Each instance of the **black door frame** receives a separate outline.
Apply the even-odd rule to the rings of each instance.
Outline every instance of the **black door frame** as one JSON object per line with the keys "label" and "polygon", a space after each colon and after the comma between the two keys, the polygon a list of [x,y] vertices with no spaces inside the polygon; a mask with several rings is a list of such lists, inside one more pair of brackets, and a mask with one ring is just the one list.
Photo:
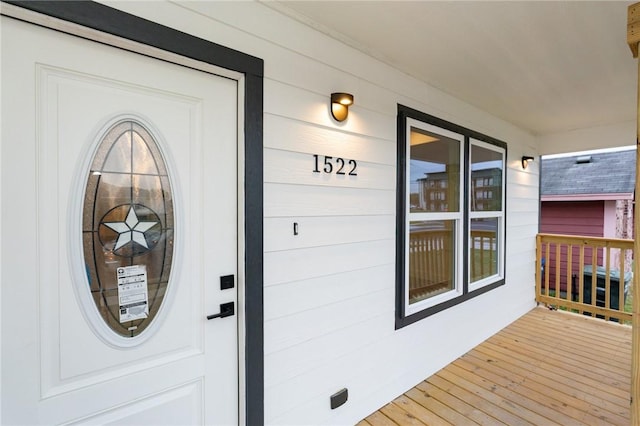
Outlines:
{"label": "black door frame", "polygon": [[244,130],[245,142],[244,189],[245,199],[244,222],[245,242],[245,373],[246,423],[250,425],[264,424],[263,287],[263,81],[264,63],[261,59],[124,12],[92,1],[24,1],[2,0],[7,3],[109,34],[157,48],[189,58],[244,74]]}

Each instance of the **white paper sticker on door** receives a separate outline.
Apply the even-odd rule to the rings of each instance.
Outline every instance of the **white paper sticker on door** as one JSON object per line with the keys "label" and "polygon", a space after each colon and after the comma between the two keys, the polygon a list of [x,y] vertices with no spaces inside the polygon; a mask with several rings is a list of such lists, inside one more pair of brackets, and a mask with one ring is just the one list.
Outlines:
{"label": "white paper sticker on door", "polygon": [[118,268],[117,272],[119,305],[120,316],[119,320],[121,323],[138,319],[142,319],[148,317],[149,312],[148,307],[148,297],[147,274],[146,265],[135,265],[131,266]]}

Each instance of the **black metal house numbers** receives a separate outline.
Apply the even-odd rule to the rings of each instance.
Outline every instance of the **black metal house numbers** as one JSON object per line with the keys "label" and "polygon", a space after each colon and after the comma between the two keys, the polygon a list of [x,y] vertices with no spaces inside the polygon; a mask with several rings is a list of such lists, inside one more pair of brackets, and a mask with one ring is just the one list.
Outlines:
{"label": "black metal house numbers", "polygon": [[325,156],[316,154],[313,154],[314,160],[314,166],[313,173],[323,173],[330,174],[334,173],[337,175],[357,176],[357,162],[353,159],[344,159],[340,157]]}

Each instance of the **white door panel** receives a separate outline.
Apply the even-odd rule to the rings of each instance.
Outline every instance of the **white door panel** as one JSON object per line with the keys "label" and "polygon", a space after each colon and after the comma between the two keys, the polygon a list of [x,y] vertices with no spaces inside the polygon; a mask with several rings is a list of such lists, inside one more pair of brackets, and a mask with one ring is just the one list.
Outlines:
{"label": "white door panel", "polygon": [[[220,303],[237,301],[236,289],[220,290],[219,276],[237,274],[237,132],[238,96],[237,81],[189,69],[7,18],[2,17],[2,363],[2,414],[4,423],[56,423],[77,422],[131,424],[238,423],[238,316],[206,321],[206,315],[218,312]],[[156,136],[171,178],[175,216],[175,240],[170,281],[161,309],[149,327],[135,339],[112,337],[88,295],[81,235],[84,185],[101,130],[119,117],[135,117],[148,125]]]}

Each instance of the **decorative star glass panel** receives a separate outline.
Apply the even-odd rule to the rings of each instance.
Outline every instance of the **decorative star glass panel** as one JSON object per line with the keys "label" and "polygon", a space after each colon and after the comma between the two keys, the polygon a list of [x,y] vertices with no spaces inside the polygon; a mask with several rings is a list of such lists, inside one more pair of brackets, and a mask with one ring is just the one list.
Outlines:
{"label": "decorative star glass panel", "polygon": [[144,125],[134,120],[124,120],[113,125],[103,134],[91,164],[85,192],[83,212],[83,249],[89,289],[98,312],[107,325],[120,336],[135,337],[141,333],[150,325],[161,306],[168,286],[173,256],[174,225],[173,199],[166,166],[155,138]]}

